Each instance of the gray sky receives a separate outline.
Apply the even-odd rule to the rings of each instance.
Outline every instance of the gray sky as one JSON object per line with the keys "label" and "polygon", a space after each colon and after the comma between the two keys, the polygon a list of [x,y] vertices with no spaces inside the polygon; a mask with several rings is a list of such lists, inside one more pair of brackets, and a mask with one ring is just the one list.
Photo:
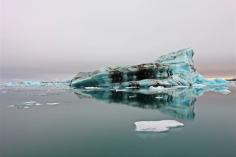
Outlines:
{"label": "gray sky", "polygon": [[1,54],[0,63],[2,74],[11,73],[17,74],[30,72],[45,73],[75,73],[79,71],[91,71],[105,66],[125,64],[126,65],[143,63],[153,61],[159,56],[165,53],[188,47],[194,48],[195,53],[194,57],[197,69],[205,74],[227,75],[236,74],[236,0],[170,0],[121,0],[117,1],[107,0],[1,0],[1,6],[0,26],[1,30]]}

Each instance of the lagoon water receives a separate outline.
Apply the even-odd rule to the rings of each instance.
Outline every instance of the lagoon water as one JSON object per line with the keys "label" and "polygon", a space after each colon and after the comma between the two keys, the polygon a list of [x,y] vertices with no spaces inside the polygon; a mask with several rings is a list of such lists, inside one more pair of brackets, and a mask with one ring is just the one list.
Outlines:
{"label": "lagoon water", "polygon": [[[82,94],[70,89],[47,87],[2,87],[0,91],[0,157],[89,157],[129,157],[133,156],[137,157],[170,156],[174,157],[191,156],[191,157],[208,156],[220,157],[225,156],[236,156],[236,87],[230,88],[231,94],[225,95],[220,93],[208,92],[201,96],[188,98],[185,102],[185,95],[180,97],[166,94],[150,95],[117,93],[109,94],[109,97],[102,97],[100,93],[96,93],[92,96]],[[144,132],[135,132],[134,121],[144,121],[168,120],[176,120],[184,124],[184,127],[176,128],[164,133]]]}

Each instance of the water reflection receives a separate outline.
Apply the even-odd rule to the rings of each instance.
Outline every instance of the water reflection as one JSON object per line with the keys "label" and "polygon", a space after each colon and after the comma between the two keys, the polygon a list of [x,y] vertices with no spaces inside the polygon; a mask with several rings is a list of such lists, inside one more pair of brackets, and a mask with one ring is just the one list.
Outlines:
{"label": "water reflection", "polygon": [[194,110],[194,104],[196,103],[197,97],[209,91],[218,92],[225,94],[229,92],[227,88],[217,87],[212,88],[181,88],[162,90],[129,90],[131,89],[123,90],[106,90],[102,89],[90,90],[79,90],[74,93],[79,97],[91,97],[109,103],[117,103],[147,109],[157,109],[163,113],[170,115],[170,116],[182,119],[194,119],[195,115]]}

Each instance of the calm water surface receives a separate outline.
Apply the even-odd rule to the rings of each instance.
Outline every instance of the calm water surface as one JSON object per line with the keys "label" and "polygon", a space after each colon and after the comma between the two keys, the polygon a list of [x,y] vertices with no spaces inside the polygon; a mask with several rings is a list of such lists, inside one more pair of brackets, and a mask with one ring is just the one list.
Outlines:
{"label": "calm water surface", "polygon": [[[236,89],[231,87],[231,93],[227,95],[210,92],[206,93],[202,96],[189,98],[176,96],[163,94],[155,95],[148,95],[137,94],[133,95],[125,93],[108,93],[108,98],[106,93],[93,93],[93,98],[68,89],[46,88],[2,88],[0,91],[0,156],[3,157],[105,157],[129,157],[133,156],[137,157],[170,156],[189,156],[193,157],[208,156],[221,157],[225,156],[232,157],[236,155]],[[142,120],[164,120],[171,119],[185,123],[185,127],[173,129],[165,133],[144,133],[135,131],[134,122]],[[165,100],[155,99],[156,96],[161,96]]]}

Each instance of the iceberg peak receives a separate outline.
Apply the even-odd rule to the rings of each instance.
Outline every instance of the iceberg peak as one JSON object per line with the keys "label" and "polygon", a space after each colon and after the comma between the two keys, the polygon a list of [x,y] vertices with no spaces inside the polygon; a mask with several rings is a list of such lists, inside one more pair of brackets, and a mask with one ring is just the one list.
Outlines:
{"label": "iceberg peak", "polygon": [[169,53],[165,55],[163,55],[156,60],[157,63],[164,64],[180,64],[182,63],[189,64],[193,65],[193,57],[194,53],[193,49],[189,48],[185,48],[187,49],[184,49],[174,52]]}

